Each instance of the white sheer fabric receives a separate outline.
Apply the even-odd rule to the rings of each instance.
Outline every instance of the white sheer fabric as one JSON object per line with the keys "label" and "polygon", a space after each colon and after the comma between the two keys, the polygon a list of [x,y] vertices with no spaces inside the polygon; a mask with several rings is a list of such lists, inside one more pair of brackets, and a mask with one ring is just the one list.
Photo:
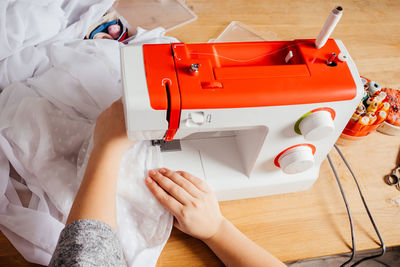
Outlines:
{"label": "white sheer fabric", "polygon": [[[111,40],[82,40],[88,27],[101,16],[112,4],[112,0],[94,1],[67,0],[63,1],[37,0],[32,1],[0,1],[0,87],[4,89],[0,96],[0,229],[28,261],[47,265],[54,249],[81,181],[91,147],[91,138],[97,116],[114,101],[121,97],[119,43]],[[154,265],[170,233],[172,226],[172,216],[161,207],[144,185],[144,177],[148,169],[159,167],[161,163],[159,151],[147,142],[139,142],[126,153],[121,163],[118,181],[117,212],[120,239],[128,266],[149,266]],[[178,41],[173,38],[165,37],[163,29],[147,31],[138,28],[138,35],[130,43],[157,43]]]}

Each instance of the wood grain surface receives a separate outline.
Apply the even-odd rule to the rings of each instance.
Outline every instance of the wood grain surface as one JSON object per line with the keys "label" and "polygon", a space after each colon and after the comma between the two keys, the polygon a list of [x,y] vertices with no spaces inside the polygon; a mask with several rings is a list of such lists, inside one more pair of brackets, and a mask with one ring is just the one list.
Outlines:
{"label": "wood grain surface", "polygon": [[[211,38],[216,38],[231,21],[240,21],[259,31],[274,31],[282,41],[300,38],[316,38],[331,9],[337,5],[342,5],[344,9],[343,16],[332,36],[342,40],[349,51],[357,66],[360,74],[379,82],[385,87],[400,88],[400,1],[316,1],[307,0],[299,1],[281,0],[273,1],[251,0],[215,0],[211,1],[187,0],[187,4],[198,16],[197,20],[168,33],[184,42],[206,42]],[[349,223],[343,201],[336,182],[328,163],[324,161],[322,165],[319,179],[308,191],[252,199],[221,202],[222,213],[250,238],[282,260],[288,261],[349,252],[351,243]],[[340,147],[350,163],[358,178],[366,199],[387,246],[400,246],[400,191],[385,184],[383,180],[384,176],[391,172],[399,160],[400,137],[389,136],[378,133],[374,133],[364,139]],[[222,266],[222,264],[204,244],[174,229],[159,259],[158,266]],[[378,241],[364,209],[352,178],[334,150],[331,154],[342,181],[354,218],[358,251],[378,248]],[[36,266],[25,261],[4,236],[0,233],[0,266]],[[119,0],[125,2],[130,0]]]}

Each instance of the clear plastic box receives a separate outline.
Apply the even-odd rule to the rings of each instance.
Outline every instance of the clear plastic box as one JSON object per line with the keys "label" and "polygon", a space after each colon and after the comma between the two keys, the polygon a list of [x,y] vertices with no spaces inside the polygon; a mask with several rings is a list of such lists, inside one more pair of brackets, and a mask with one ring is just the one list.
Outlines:
{"label": "clear plastic box", "polygon": [[280,40],[274,32],[270,31],[262,31],[260,32],[256,31],[247,25],[238,21],[232,21],[219,36],[215,39],[210,39],[208,43],[223,42],[240,42],[263,41],[273,41]]}
{"label": "clear plastic box", "polygon": [[131,33],[138,26],[144,29],[149,30],[159,27],[162,27],[169,31],[197,19],[196,14],[187,7],[184,2],[179,0],[116,0],[112,8],[128,23]]}

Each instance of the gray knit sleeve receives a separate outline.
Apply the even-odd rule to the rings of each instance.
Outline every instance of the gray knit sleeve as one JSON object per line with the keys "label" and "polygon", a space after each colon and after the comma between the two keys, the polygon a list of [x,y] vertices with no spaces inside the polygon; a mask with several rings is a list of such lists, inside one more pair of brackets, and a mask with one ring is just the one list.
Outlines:
{"label": "gray knit sleeve", "polygon": [[50,262],[49,266],[82,266],[86,267],[93,266],[126,266],[126,264],[123,257],[122,250],[115,232],[110,226],[102,222],[95,220],[88,220],[79,220],[69,224],[64,228],[60,235],[57,246]]}

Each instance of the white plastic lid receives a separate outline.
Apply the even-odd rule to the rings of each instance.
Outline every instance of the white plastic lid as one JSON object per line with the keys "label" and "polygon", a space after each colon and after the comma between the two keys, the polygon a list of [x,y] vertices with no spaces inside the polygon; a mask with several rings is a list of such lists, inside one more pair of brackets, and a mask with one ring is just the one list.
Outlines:
{"label": "white plastic lid", "polygon": [[317,111],[310,114],[303,119],[299,124],[299,128],[303,136],[308,140],[319,140],[328,136],[333,132],[335,128],[334,125],[331,114],[330,112],[323,110]]}
{"label": "white plastic lid", "polygon": [[280,166],[284,173],[290,174],[294,174],[303,172],[309,169],[313,166],[314,162],[314,156],[310,147],[305,145],[295,147],[288,150],[279,157],[278,161]]}

